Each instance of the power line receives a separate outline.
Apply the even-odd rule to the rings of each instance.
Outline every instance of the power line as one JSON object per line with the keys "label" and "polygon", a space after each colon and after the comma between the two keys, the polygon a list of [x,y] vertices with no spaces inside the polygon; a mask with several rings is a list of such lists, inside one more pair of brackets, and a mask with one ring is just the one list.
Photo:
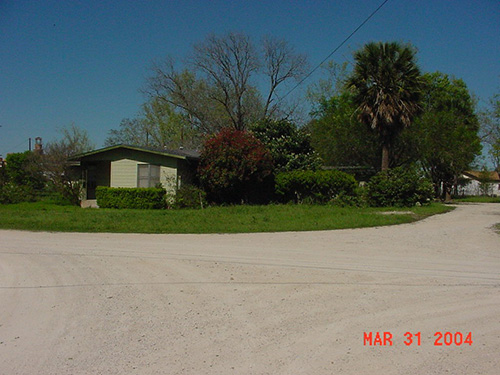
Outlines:
{"label": "power line", "polygon": [[7,151],[5,152],[6,154],[9,153],[14,150],[18,148],[17,147],[21,146],[21,145],[26,143],[28,141],[24,140],[22,142],[17,145],[12,147]]}
{"label": "power line", "polygon": [[325,58],[312,70],[302,79],[289,91],[285,95],[279,99],[279,102],[283,100],[286,97],[292,92],[306,80],[323,64],[336,52],[358,31],[386,4],[390,0],[385,0],[357,27],[357,28],[338,45],[329,55]]}

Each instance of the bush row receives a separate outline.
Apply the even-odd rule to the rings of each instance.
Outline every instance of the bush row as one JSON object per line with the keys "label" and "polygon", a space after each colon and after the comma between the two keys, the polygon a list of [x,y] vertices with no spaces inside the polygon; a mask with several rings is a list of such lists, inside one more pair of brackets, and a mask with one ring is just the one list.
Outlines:
{"label": "bush row", "polygon": [[96,188],[97,205],[102,208],[137,209],[163,209],[168,207],[173,208],[202,208],[207,206],[206,193],[202,190],[192,185],[185,185],[178,189],[175,196],[167,197],[165,189],[161,188],[113,188],[100,186]]}
{"label": "bush row", "polygon": [[429,203],[434,195],[434,189],[431,181],[423,176],[422,172],[414,167],[400,167],[381,172],[374,176],[364,188],[358,188],[357,183],[353,176],[340,171],[333,170],[329,171],[296,171],[278,174],[276,178],[276,192],[281,201],[285,202],[306,203],[331,203],[337,205],[366,205],[378,207],[390,206],[407,207]]}
{"label": "bush row", "polygon": [[433,198],[434,192],[432,183],[427,179],[423,177],[422,173],[415,168],[408,168],[398,167],[387,171],[381,172],[374,176],[370,181],[367,187],[366,196],[369,205],[378,207],[391,206],[409,207],[414,205],[427,203]]}
{"label": "bush row", "polygon": [[[338,205],[402,206],[411,206],[428,203],[432,199],[434,192],[432,183],[421,174],[416,168],[395,168],[388,171],[382,172],[373,177],[364,189],[360,189],[355,179],[352,175],[337,170],[307,171],[296,171],[279,173],[275,179],[275,200],[285,203],[289,202],[319,204],[332,203]],[[158,188],[120,188],[98,187],[96,193],[98,206],[104,208],[122,208],[157,209],[167,207],[166,193],[164,189]],[[208,205],[205,192],[197,187],[190,185],[186,185],[177,190],[176,196],[169,200],[168,206],[172,208],[202,208]]]}
{"label": "bush row", "polygon": [[279,199],[284,202],[290,202],[301,203],[305,202],[312,203],[326,203],[341,195],[353,196],[357,187],[357,183],[353,176],[343,172],[335,170],[324,170],[316,171],[299,170],[295,171],[281,173],[276,176],[276,193]]}
{"label": "bush row", "polygon": [[166,193],[165,189],[159,188],[114,188],[99,186],[96,189],[97,205],[102,208],[137,209],[158,209],[165,208],[166,204]]}

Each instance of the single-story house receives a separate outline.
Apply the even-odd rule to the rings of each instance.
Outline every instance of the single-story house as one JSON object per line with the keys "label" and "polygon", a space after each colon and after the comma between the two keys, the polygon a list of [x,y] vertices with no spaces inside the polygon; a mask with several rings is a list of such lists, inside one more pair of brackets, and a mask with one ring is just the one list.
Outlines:
{"label": "single-story house", "polygon": [[462,174],[458,188],[458,195],[463,196],[479,196],[483,195],[494,196],[500,196],[500,176],[498,172],[494,171],[467,171]]}
{"label": "single-story house", "polygon": [[184,184],[191,183],[195,175],[199,159],[199,151],[181,149],[175,150],[157,149],[127,145],[122,144],[104,148],[73,156],[70,160],[79,171],[83,185],[82,207],[96,206],[96,186],[139,188],[140,187],[154,187],[161,183],[168,191],[172,191]]}

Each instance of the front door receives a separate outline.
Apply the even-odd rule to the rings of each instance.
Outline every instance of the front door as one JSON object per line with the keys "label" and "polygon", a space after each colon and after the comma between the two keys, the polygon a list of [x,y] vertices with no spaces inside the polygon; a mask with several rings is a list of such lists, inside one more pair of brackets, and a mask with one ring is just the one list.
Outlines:
{"label": "front door", "polygon": [[90,166],[87,170],[86,182],[87,200],[92,200],[96,199],[96,193],[97,181],[96,170],[95,166]]}

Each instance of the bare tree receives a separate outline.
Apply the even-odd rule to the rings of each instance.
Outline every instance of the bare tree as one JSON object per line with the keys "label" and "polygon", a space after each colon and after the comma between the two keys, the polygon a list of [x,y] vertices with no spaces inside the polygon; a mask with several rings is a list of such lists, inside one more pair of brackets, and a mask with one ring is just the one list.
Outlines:
{"label": "bare tree", "polygon": [[[177,70],[171,57],[153,66],[151,76],[144,91],[152,97],[157,97],[171,104],[188,118],[194,128],[205,134],[212,134],[224,127],[232,127],[239,130],[246,129],[250,124],[267,117],[284,116],[284,112],[291,113],[285,104],[277,100],[278,88],[290,79],[296,79],[302,76],[306,68],[306,57],[296,53],[286,41],[269,37],[264,39],[261,54],[248,35],[236,33],[229,33],[221,36],[211,35],[202,42],[195,45],[191,57],[187,59],[183,70]],[[270,81],[268,90],[264,96],[259,89],[266,80]]]}
{"label": "bare tree", "polygon": [[488,108],[480,112],[481,132],[480,130],[481,140],[488,146],[488,153],[494,166],[497,171],[500,171],[500,94],[495,94],[490,100]]}
{"label": "bare tree", "polygon": [[91,150],[94,146],[90,140],[86,131],[72,124],[71,126],[60,129],[61,138],[48,144],[40,158],[41,167],[52,188],[70,202],[77,205],[80,200],[81,187],[80,177],[69,161],[69,157]]}
{"label": "bare tree", "polygon": [[306,55],[296,53],[293,47],[285,40],[268,36],[263,39],[262,45],[265,64],[264,65],[264,74],[269,78],[269,90],[265,104],[263,118],[272,117],[278,111],[279,107],[275,97],[277,93],[277,88],[285,82],[291,79],[299,80],[306,72],[308,66]]}
{"label": "bare tree", "polygon": [[215,116],[216,113],[224,113],[220,106],[213,103],[209,95],[209,85],[203,80],[197,77],[195,73],[191,71],[185,70],[181,72],[176,71],[174,67],[174,62],[172,58],[168,57],[163,62],[155,63],[151,69],[153,74],[148,80],[145,91],[151,98],[158,98],[172,105],[178,110],[186,115],[193,128],[199,129],[203,133],[211,133],[215,129],[223,127],[224,119],[219,116]]}
{"label": "bare tree", "polygon": [[256,92],[251,89],[250,77],[259,69],[259,63],[256,51],[249,37],[242,34],[230,33],[222,37],[210,35],[205,41],[194,46],[194,56],[191,63],[194,68],[204,74],[211,87],[208,94],[211,99],[223,106],[231,121],[233,126],[237,130],[242,130],[246,128],[246,118],[252,115],[245,104],[250,100],[249,96]]}

